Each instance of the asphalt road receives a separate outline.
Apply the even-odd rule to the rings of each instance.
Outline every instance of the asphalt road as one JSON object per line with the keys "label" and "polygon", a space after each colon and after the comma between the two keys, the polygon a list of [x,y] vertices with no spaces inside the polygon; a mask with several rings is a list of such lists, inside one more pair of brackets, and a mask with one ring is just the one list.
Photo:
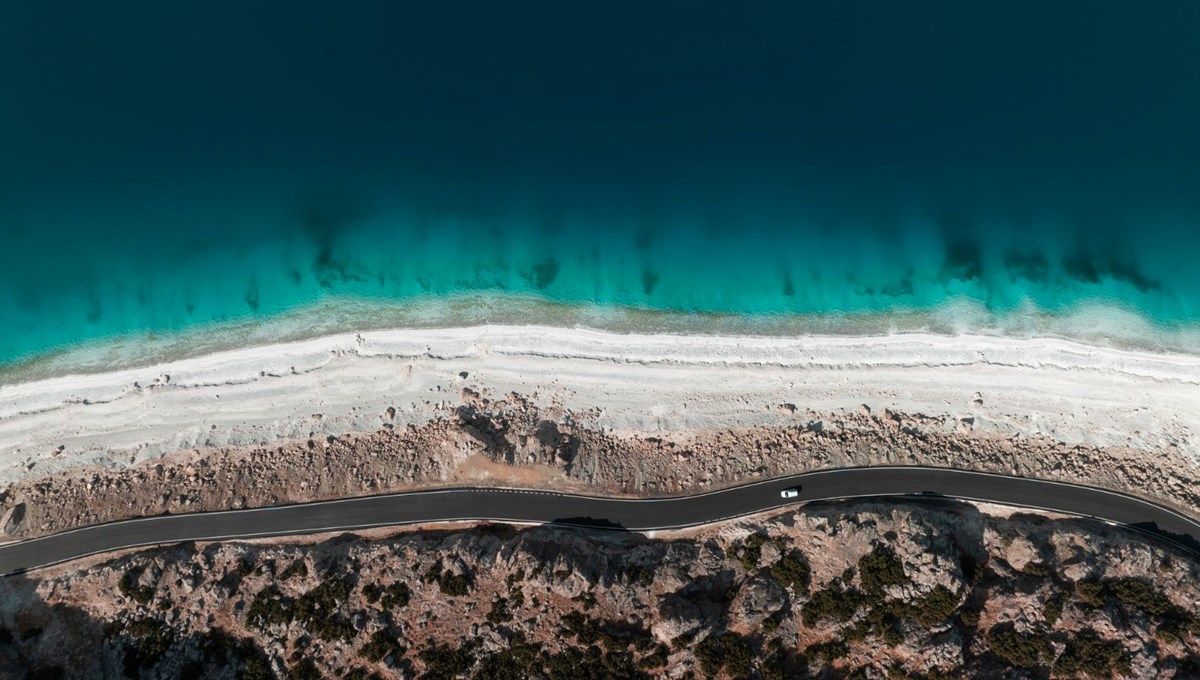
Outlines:
{"label": "asphalt road", "polygon": [[[1164,507],[1123,494],[1090,487],[1014,477],[937,468],[905,467],[868,467],[815,472],[686,497],[659,499],[614,499],[525,490],[493,489],[454,489],[425,491],[257,509],[149,517],[100,525],[0,546],[0,574],[11,574],[103,552],[139,546],[193,541],[305,534],[383,526],[455,520],[489,520],[528,523],[556,523],[645,531],[688,527],[801,503],[873,496],[941,496],[1063,512],[1127,525],[1165,539],[1200,556],[1200,523]],[[779,491],[792,486],[803,486],[798,499],[782,499]]]}

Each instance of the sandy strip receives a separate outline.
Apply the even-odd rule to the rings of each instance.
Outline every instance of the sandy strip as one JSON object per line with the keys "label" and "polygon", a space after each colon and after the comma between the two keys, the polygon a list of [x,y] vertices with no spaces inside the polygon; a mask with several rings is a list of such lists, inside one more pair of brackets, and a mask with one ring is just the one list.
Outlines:
{"label": "sandy strip", "polygon": [[1047,436],[1072,444],[1128,446],[1153,451],[1172,446],[1189,455],[1200,455],[1200,357],[1099,348],[1064,340],[910,334],[868,337],[740,337],[627,334],[536,326],[486,326],[469,328],[376,331],[230,351],[153,366],[92,375],[66,376],[0,387],[0,483],[88,464],[122,465],[185,449],[270,442],[278,439],[379,428],[386,408],[396,408],[396,422],[417,423],[433,417],[436,405],[457,403],[463,386],[498,395],[514,391],[574,409],[596,409],[596,425],[622,431],[665,432],[779,422],[781,403],[820,413],[859,407],[973,419],[974,429]]}

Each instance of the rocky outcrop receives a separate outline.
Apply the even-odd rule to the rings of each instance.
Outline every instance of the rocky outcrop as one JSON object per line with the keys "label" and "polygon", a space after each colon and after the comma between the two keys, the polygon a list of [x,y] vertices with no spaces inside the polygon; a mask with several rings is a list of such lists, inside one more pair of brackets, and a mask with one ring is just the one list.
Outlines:
{"label": "rocky outcrop", "polygon": [[497,524],[450,530],[410,530],[370,539],[346,534],[312,545],[265,543],[187,544],[132,554],[93,565],[0,581],[0,676],[21,678],[27,672],[62,673],[64,677],[417,677],[718,677],[722,678],[1067,677],[1189,678],[1200,672],[1200,564],[1136,534],[1084,521],[1023,514],[1002,517],[967,504],[940,502],[825,504],[652,538],[627,532],[590,532],[547,526],[521,530]]}
{"label": "rocky outcrop", "polygon": [[784,425],[681,432],[651,436],[602,428],[598,411],[573,411],[514,393],[495,398],[466,386],[457,404],[444,406],[438,418],[420,425],[394,426],[384,411],[382,430],[368,434],[332,436],[312,434],[309,438],[268,447],[195,451],[128,468],[92,468],[17,483],[0,498],[3,530],[9,538],[25,538],[90,524],[137,516],[259,506],[362,495],[449,484],[500,484],[633,495],[685,494],[763,478],[833,467],[878,464],[928,464],[1088,483],[1149,497],[1190,512],[1200,512],[1200,466],[1175,451],[1148,452],[1109,448],[1068,447],[1051,440],[959,430],[943,419],[861,407],[852,413],[816,414],[786,403]]}

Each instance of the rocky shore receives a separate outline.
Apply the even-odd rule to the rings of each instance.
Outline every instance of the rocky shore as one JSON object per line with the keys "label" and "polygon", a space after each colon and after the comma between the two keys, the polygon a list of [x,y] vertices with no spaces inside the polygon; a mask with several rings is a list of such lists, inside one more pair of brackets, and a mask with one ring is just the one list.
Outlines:
{"label": "rocky shore", "polygon": [[197,449],[126,467],[85,467],[16,482],[0,493],[0,528],[6,538],[22,539],[91,524],[138,516],[249,507],[373,494],[442,485],[492,484],[639,496],[684,494],[765,478],[834,467],[882,464],[937,465],[1083,483],[1137,494],[1192,513],[1200,513],[1200,464],[1169,448],[1152,457],[1142,450],[1066,444],[1049,438],[975,430],[971,418],[936,417],[861,406],[848,411],[817,413],[786,403],[768,406],[777,424],[655,433],[604,427],[600,409],[572,409],[536,395],[492,394],[484,388],[462,387],[455,399],[444,400],[429,420],[418,424],[397,422],[397,410],[390,407],[379,414],[382,426],[372,433],[322,434],[318,416],[314,416],[310,436],[268,446]]}
{"label": "rocky shore", "polygon": [[1200,568],[1195,561],[1119,529],[1088,522],[949,502],[817,504],[695,530],[656,535],[488,525],[314,538],[306,544],[275,541],[177,545],[0,580],[0,678],[144,678],[705,678],[1070,678],[1191,678],[1200,673]]}

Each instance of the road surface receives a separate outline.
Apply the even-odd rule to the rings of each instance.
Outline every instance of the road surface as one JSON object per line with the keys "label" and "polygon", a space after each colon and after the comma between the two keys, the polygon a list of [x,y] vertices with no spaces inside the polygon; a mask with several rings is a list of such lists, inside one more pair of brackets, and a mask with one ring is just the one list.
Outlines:
{"label": "road surface", "polygon": [[[10,574],[109,551],[154,544],[305,534],[404,524],[460,520],[488,520],[523,523],[558,523],[645,531],[683,528],[808,502],[875,496],[941,496],[1068,513],[1135,527],[1200,555],[1200,523],[1170,509],[1127,495],[1091,487],[992,474],[923,467],[867,467],[814,472],[685,497],[657,499],[613,499],[542,491],[503,489],[444,489],[255,509],[149,517],[94,526],[0,546],[0,574]],[[782,499],[779,491],[796,486],[803,487],[797,499]]]}

